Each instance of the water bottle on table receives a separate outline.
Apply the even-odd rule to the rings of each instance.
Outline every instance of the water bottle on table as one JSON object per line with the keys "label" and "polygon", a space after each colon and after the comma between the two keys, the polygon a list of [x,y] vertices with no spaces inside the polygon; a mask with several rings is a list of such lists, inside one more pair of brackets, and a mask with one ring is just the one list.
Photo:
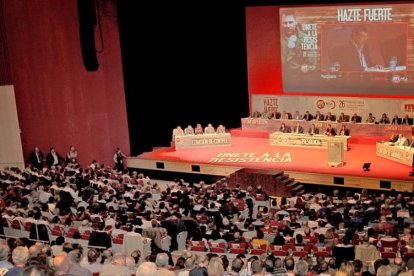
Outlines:
{"label": "water bottle on table", "polygon": [[396,71],[397,63],[397,58],[396,56],[393,56],[390,58],[389,67],[391,71]]}

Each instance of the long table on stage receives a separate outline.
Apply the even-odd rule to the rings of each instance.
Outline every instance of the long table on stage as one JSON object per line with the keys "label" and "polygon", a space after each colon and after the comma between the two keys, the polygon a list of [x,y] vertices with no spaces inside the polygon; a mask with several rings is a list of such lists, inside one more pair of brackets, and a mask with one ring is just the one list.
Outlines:
{"label": "long table on stage", "polygon": [[175,149],[202,148],[210,147],[227,146],[231,145],[231,133],[215,133],[213,134],[192,135],[176,136],[174,140],[175,145]]}
{"label": "long table on stage", "polygon": [[396,146],[391,144],[388,142],[383,142],[385,143],[378,142],[376,145],[376,155],[402,164],[408,165],[412,167],[414,165],[413,163],[414,149],[409,147],[400,146]]}
{"label": "long table on stage", "polygon": [[294,146],[309,147],[313,147],[328,148],[328,141],[342,142],[344,150],[347,151],[348,149],[348,141],[351,136],[335,136],[317,135],[299,134],[287,133],[275,132],[270,134],[270,145],[281,146]]}
{"label": "long table on stage", "polygon": [[274,132],[279,130],[281,123],[284,123],[293,129],[298,121],[306,133],[313,123],[323,134],[329,123],[334,129],[335,127],[338,131],[343,123],[350,131],[350,135],[355,136],[385,136],[389,137],[393,134],[400,133],[407,137],[412,136],[412,130],[413,126],[409,125],[374,124],[366,123],[358,123],[342,122],[340,123],[332,121],[310,121],[300,120],[278,119],[247,118],[242,118],[241,121],[243,130],[264,130]]}

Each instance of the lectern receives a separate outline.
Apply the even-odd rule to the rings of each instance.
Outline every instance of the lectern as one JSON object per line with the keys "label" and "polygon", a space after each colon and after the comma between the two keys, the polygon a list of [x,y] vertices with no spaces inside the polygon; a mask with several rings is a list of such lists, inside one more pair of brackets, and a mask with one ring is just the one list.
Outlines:
{"label": "lectern", "polygon": [[328,141],[328,165],[331,167],[340,167],[344,165],[344,155],[343,142],[337,141]]}

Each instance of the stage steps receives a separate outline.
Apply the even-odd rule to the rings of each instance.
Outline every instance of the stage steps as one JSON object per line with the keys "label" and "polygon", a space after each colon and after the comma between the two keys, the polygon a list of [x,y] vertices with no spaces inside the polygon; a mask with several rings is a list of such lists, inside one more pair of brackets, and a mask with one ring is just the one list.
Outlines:
{"label": "stage steps", "polygon": [[300,193],[304,193],[305,191],[305,186],[301,183],[297,181],[294,180],[292,181],[288,184],[286,185],[290,186],[292,192],[296,193],[296,194]]}
{"label": "stage steps", "polygon": [[268,171],[256,169],[242,169],[238,171],[231,174],[228,180],[228,183],[231,188],[235,188],[238,183],[240,185],[241,189],[246,190],[248,186],[252,186],[254,189],[261,185],[263,191],[265,191],[269,196],[286,197],[290,197],[292,189],[291,184],[295,182],[294,178],[292,178],[287,174],[282,171]]}

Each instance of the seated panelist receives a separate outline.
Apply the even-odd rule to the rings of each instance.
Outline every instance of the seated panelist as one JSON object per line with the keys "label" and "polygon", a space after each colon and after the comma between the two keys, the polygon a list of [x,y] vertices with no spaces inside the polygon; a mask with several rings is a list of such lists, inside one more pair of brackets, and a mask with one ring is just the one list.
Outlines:
{"label": "seated panelist", "polygon": [[194,135],[194,130],[192,126],[190,125],[188,125],[184,130],[184,134],[187,135]]}
{"label": "seated panelist", "polygon": [[312,124],[308,131],[308,134],[312,135],[317,134],[319,134],[319,129],[314,125],[316,124]]}
{"label": "seated panelist", "polygon": [[285,133],[290,133],[291,131],[290,127],[288,126],[284,123],[282,123],[279,129],[280,132]]}
{"label": "seated panelist", "polygon": [[196,135],[199,135],[204,134],[203,127],[202,128],[201,124],[198,123],[196,126],[195,131],[194,131]]}
{"label": "seated panelist", "polygon": [[212,124],[208,124],[206,128],[205,126],[204,133],[207,134],[212,134],[216,133],[214,127],[213,128]]}
{"label": "seated panelist", "polygon": [[225,133],[226,132],[226,128],[222,125],[221,124],[217,127],[216,132],[217,133]]}

